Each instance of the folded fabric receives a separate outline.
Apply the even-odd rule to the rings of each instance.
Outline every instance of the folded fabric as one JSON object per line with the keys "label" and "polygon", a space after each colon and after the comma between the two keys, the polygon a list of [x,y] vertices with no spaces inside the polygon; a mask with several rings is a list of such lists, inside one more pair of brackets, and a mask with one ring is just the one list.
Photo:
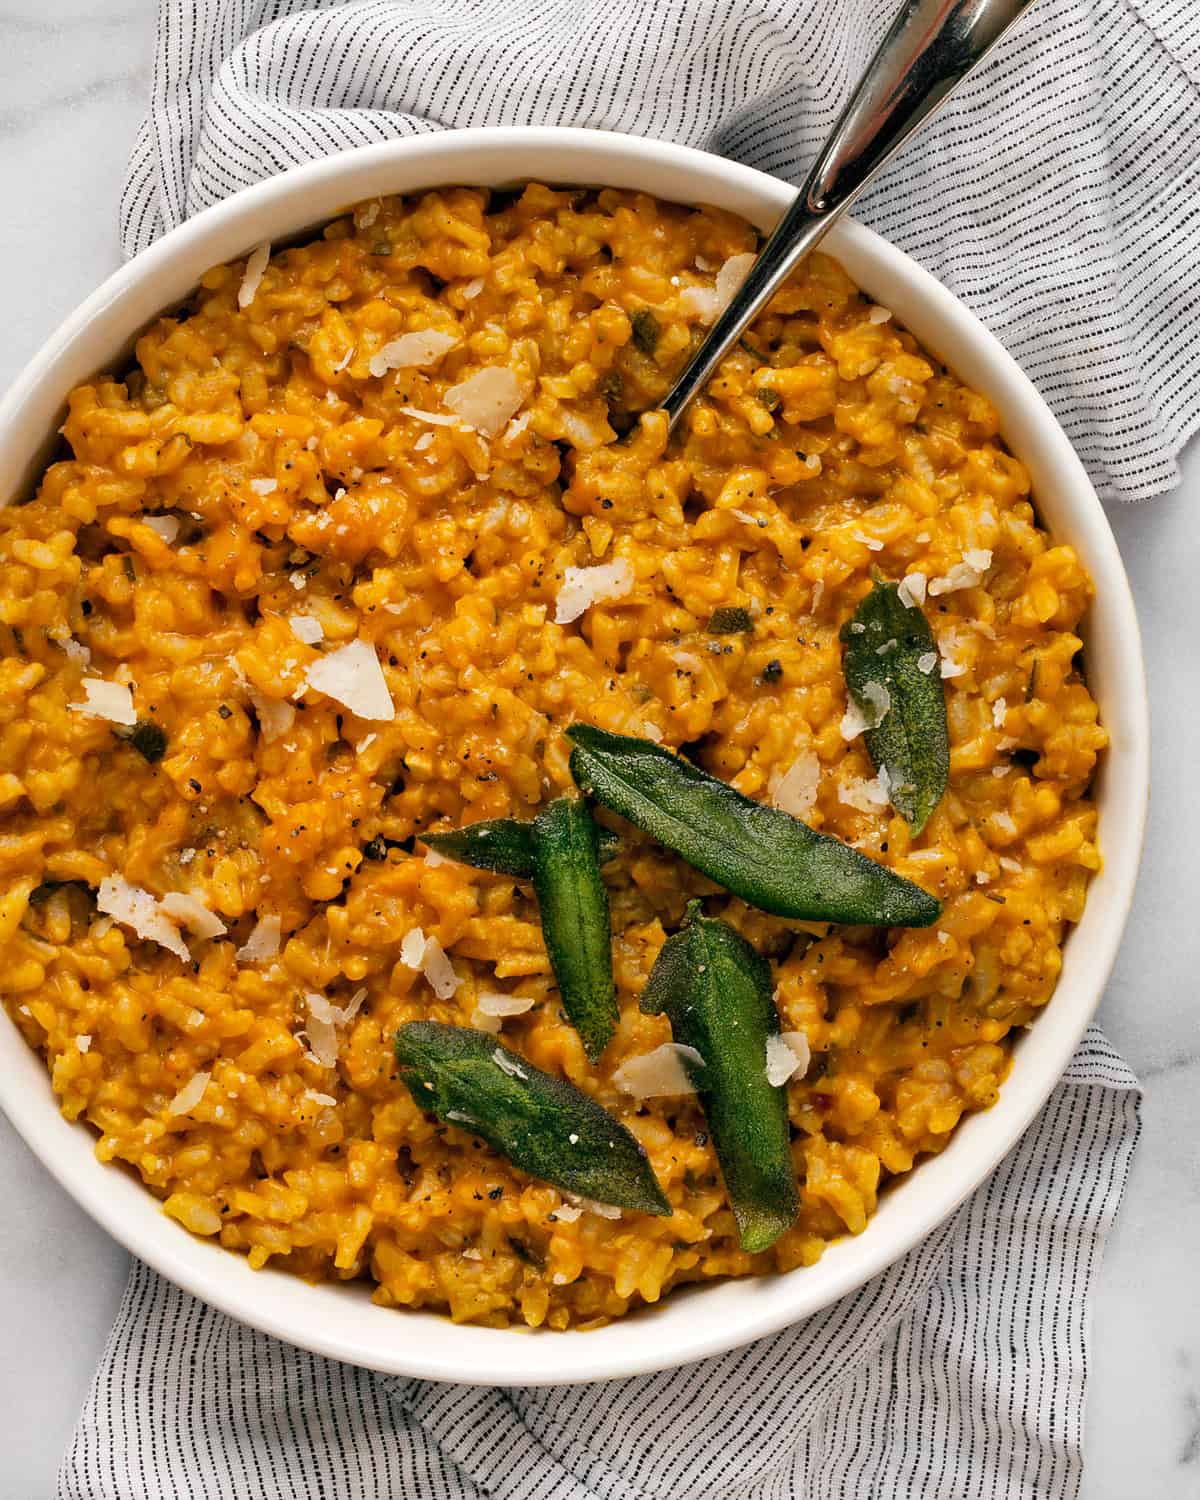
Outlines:
{"label": "folded fabric", "polygon": [[1094,1027],[1040,1116],[1000,1168],[939,1231],[863,1289],[784,1333],[680,1370],[599,1385],[541,1389],[459,1387],[385,1377],[319,1358],[247,1329],[137,1264],[59,1478],[58,1500],[434,1500],[858,1500],[954,1500],[983,1494],[998,1500],[1074,1497],[1080,1485],[1088,1294],[1120,1197],[1139,1129],[1137,1082]]}

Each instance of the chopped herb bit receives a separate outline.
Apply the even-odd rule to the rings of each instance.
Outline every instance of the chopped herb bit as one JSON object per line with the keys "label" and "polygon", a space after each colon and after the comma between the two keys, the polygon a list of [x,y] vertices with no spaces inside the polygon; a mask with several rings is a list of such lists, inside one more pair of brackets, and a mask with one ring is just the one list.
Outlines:
{"label": "chopped herb bit", "polygon": [[734,606],[724,606],[714,611],[709,619],[707,629],[710,634],[721,635],[727,634],[746,633],[753,630],[753,622],[749,613],[745,608]]}
{"label": "chopped herb bit", "polygon": [[148,763],[154,764],[160,762],[165,754],[168,741],[166,733],[154,720],[140,720],[129,730],[113,730],[117,737],[126,741],[143,756]]}
{"label": "chopped herb bit", "polygon": [[656,317],[647,309],[639,309],[630,314],[633,342],[638,349],[648,356],[653,354],[659,341],[660,331]]}

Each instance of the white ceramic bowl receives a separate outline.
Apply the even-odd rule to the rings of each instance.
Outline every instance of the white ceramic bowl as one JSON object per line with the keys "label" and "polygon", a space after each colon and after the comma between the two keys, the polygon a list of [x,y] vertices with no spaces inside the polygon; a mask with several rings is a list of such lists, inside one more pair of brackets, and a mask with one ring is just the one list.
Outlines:
{"label": "white ceramic bowl", "polygon": [[[7,1020],[0,1021],[0,1106],[64,1189],[120,1242],[171,1280],[245,1323],[327,1356],[401,1375],[501,1385],[583,1381],[653,1371],[725,1350],[793,1323],[859,1286],[919,1242],[993,1169],[1038,1111],[1072,1055],[1110,972],[1132,897],[1142,838],[1148,776],[1148,717],[1137,623],[1128,583],[1105,515],[1079,461],[1045,403],[996,339],[962,305],[914,262],[861,225],[844,221],[825,243],[854,279],[969,384],[988,394],[999,408],[1007,441],[1032,472],[1038,506],[1051,532],[1075,545],[1097,586],[1087,631],[1089,677],[1112,740],[1098,784],[1105,869],[1093,882],[1084,918],[1068,942],[1061,979],[1050,1006],[1018,1044],[1015,1064],[997,1105],[964,1121],[946,1150],[887,1192],[863,1236],[833,1244],[816,1266],[781,1275],[686,1289],[615,1324],[592,1332],[550,1333],[457,1326],[432,1313],[393,1312],[374,1307],[364,1286],[311,1285],[279,1271],[251,1271],[244,1259],[183,1231],[129,1173],[94,1159],[92,1131],[59,1115],[44,1067]],[[43,457],[71,386],[125,358],[137,333],[161,311],[185,297],[205,270],[263,241],[291,238],[371,195],[455,184],[506,185],[525,179],[640,189],[666,199],[717,204],[769,229],[792,198],[794,189],[761,173],[694,150],[609,133],[564,129],[497,129],[434,134],[349,152],[289,171],[203,212],[116,273],[63,324],[0,404],[0,496],[18,492]]]}

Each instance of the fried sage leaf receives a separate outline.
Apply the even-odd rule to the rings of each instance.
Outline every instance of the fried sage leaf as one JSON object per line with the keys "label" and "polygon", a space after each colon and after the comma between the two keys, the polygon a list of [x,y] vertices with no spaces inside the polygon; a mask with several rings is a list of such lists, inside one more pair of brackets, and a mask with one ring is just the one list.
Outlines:
{"label": "fried sage leaf", "polygon": [[744,1250],[755,1253],[766,1249],[795,1221],[799,1200],[791,1152],[785,1088],[770,1083],[767,1076],[767,1041],[780,1030],[768,964],[730,925],[700,915],[698,901],[690,905],[686,927],[665,942],[641,997],[642,1012],[667,1014],[675,1041],[696,1050],[705,1062],[699,1067],[684,1060],[706,1116]]}
{"label": "fried sage leaf", "polygon": [[640,1145],[623,1125],[581,1090],[532,1066],[526,1059],[497,1044],[495,1036],[469,1028],[424,1021],[404,1024],[395,1035],[394,1048],[401,1078],[419,1106],[446,1122],[473,1132],[522,1170],[562,1189],[607,1204],[665,1217],[673,1212]]}
{"label": "fried sage leaf", "polygon": [[[864,729],[864,741],[875,766],[885,777],[891,802],[909,824],[914,836],[920,833],[946,789],[949,771],[949,749],[944,687],[936,669],[937,647],[930,625],[918,606],[905,606],[895,583],[878,580],[841,633],[845,646],[843,670],[851,699],[874,727]],[[935,664],[934,671],[921,671],[921,659]]]}
{"label": "fried sage leaf", "polygon": [[546,946],[568,1019],[578,1032],[591,1062],[597,1061],[614,1032],[619,1014],[615,996],[608,896],[599,870],[597,829],[586,803],[581,797],[564,796],[547,803],[533,823],[533,879]]}
{"label": "fried sage leaf", "polygon": [[[533,823],[504,818],[477,822],[458,829],[423,835],[423,842],[447,858],[476,867],[530,880],[534,877]],[[613,857],[619,844],[619,838],[613,831],[595,824],[598,838],[598,857],[601,863]]]}
{"label": "fried sage leaf", "polygon": [[836,839],[819,834],[786,813],[744,797],[732,787],[647,740],[615,735],[589,725],[575,724],[565,732],[576,743],[569,765],[582,791],[617,812],[725,888],[761,910],[798,919],[887,926],[926,926],[936,920],[942,907],[932,895]]}

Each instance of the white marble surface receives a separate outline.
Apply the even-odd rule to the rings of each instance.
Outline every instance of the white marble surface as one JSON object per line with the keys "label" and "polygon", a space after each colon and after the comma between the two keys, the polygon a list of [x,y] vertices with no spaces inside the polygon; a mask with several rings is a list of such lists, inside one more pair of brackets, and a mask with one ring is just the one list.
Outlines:
{"label": "white marble surface", "polygon": [[[1134,585],[1146,639],[1156,738],[1150,831],[1137,904],[1100,1020],[1146,1084],[1144,1132],[1125,1203],[1107,1254],[1094,1307],[1084,1493],[1088,1500],[1186,1500],[1200,1495],[1200,1298],[1195,1285],[1200,1232],[1200,1051],[1193,974],[1198,954],[1194,851],[1200,844],[1200,801],[1194,792],[1200,746],[1195,637],[1191,614],[1200,559],[1200,450],[1199,445],[1187,456],[1183,489],[1149,505],[1114,512],[1113,521]],[[114,211],[124,160],[148,85],[154,0],[0,0],[0,197],[8,209],[0,247],[0,387],[8,383],[58,320],[118,262]],[[0,1391],[0,1500],[42,1500],[52,1494],[55,1472],[121,1292],[126,1258],[54,1185],[0,1117]]]}

